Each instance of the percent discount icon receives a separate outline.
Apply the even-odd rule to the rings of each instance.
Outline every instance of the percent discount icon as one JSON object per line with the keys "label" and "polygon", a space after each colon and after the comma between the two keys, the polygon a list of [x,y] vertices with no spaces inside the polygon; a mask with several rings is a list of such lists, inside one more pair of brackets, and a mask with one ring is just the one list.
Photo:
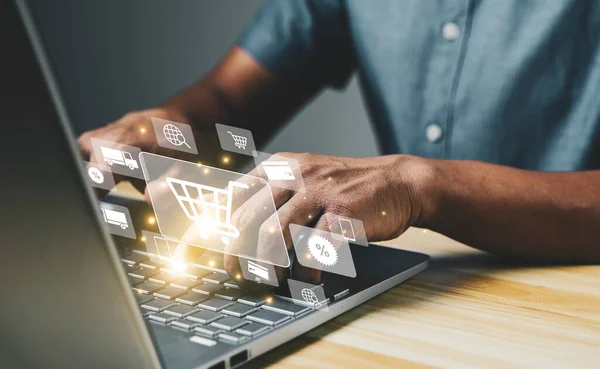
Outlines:
{"label": "percent discount icon", "polygon": [[92,181],[93,181],[98,184],[102,184],[104,181],[104,176],[100,170],[98,168],[94,167],[90,167],[89,169],[88,167],[88,174]]}
{"label": "percent discount icon", "polygon": [[337,251],[331,242],[326,238],[322,236],[318,235],[313,235],[309,237],[307,242],[309,251],[314,258],[320,263],[326,266],[332,266],[336,264],[338,260],[338,255]]}

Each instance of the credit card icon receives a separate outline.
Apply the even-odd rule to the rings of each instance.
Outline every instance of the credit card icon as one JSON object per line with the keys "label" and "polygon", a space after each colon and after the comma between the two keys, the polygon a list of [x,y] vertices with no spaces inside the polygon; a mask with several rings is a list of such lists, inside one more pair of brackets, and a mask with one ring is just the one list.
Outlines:
{"label": "credit card icon", "polygon": [[291,167],[287,161],[265,161],[261,163],[268,179],[273,181],[278,180],[296,180]]}
{"label": "credit card icon", "polygon": [[251,261],[248,261],[248,267],[247,265],[248,272],[266,280],[269,280],[269,276],[268,269]]}

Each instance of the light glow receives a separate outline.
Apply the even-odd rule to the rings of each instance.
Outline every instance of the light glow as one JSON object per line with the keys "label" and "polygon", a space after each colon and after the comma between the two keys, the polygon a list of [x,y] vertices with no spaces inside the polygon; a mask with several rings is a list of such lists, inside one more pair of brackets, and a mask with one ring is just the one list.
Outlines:
{"label": "light glow", "polygon": [[182,260],[173,260],[171,264],[171,270],[176,273],[180,273],[184,271],[186,268],[186,263]]}

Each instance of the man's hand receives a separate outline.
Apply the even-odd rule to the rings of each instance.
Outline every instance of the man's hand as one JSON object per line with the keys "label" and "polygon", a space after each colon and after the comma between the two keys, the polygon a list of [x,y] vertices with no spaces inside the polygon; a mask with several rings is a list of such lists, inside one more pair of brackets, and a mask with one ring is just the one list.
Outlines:
{"label": "man's hand", "polygon": [[[272,193],[287,248],[293,247],[289,227],[291,223],[329,231],[328,215],[334,215],[363,220],[367,238],[371,241],[377,241],[395,238],[416,222],[427,207],[424,194],[427,189],[429,172],[420,158],[399,155],[370,158],[356,158],[338,157],[310,154],[280,153],[277,158],[285,157],[298,160],[306,189],[305,194],[293,190],[271,187]],[[300,278],[306,281],[318,282],[319,274],[300,268],[295,264],[294,269],[299,270]],[[225,267],[232,276],[238,273],[238,263],[236,258],[226,255]],[[264,237],[259,237],[258,249],[271,250],[269,233],[263,231]],[[247,202],[260,205],[269,200],[260,198],[270,196],[268,192],[260,191]],[[237,213],[233,213],[232,222],[236,222]],[[274,238],[273,243],[280,243]],[[269,229],[270,225],[264,228]]]}
{"label": "man's hand", "polygon": [[395,155],[370,158],[349,158],[310,154],[281,153],[277,156],[292,158],[299,162],[306,189],[306,193],[297,193],[291,190],[279,188],[272,188],[275,204],[278,209],[278,215],[288,244],[290,233],[285,231],[291,223],[310,226],[329,231],[328,214],[363,220],[367,238],[371,241],[387,240],[398,236],[414,223],[421,210],[422,204],[416,179],[418,172],[418,160],[412,157]]}
{"label": "man's hand", "polygon": [[[83,133],[78,139],[78,143],[82,151],[85,158],[93,162],[94,158],[93,148],[91,144],[91,138],[97,138],[118,143],[137,147],[144,151],[148,152],[159,153],[166,150],[161,148],[157,142],[151,120],[152,117],[165,119],[183,123],[187,123],[187,120],[181,115],[165,109],[156,108],[141,111],[133,112],[127,114],[121,118],[103,127]],[[178,153],[172,150],[168,150],[171,156]]]}

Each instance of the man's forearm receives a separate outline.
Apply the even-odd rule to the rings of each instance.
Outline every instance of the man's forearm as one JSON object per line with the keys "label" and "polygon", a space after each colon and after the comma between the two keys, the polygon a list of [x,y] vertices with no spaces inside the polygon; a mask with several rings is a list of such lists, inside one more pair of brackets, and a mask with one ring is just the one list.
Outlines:
{"label": "man's forearm", "polygon": [[478,162],[464,161],[427,160],[432,173],[426,192],[434,206],[425,207],[416,225],[429,228],[472,246],[497,254],[539,259],[579,261],[600,261],[600,171],[574,172],[534,172]]}
{"label": "man's forearm", "polygon": [[260,145],[270,138],[281,125],[285,121],[313,96],[319,88],[319,85],[310,81],[297,81],[275,75],[263,67],[244,51],[234,47],[227,56],[203,79],[165,102],[161,107],[175,112],[183,120],[193,125],[197,131],[202,132],[214,129],[214,122],[224,123],[251,130],[256,143]]}

